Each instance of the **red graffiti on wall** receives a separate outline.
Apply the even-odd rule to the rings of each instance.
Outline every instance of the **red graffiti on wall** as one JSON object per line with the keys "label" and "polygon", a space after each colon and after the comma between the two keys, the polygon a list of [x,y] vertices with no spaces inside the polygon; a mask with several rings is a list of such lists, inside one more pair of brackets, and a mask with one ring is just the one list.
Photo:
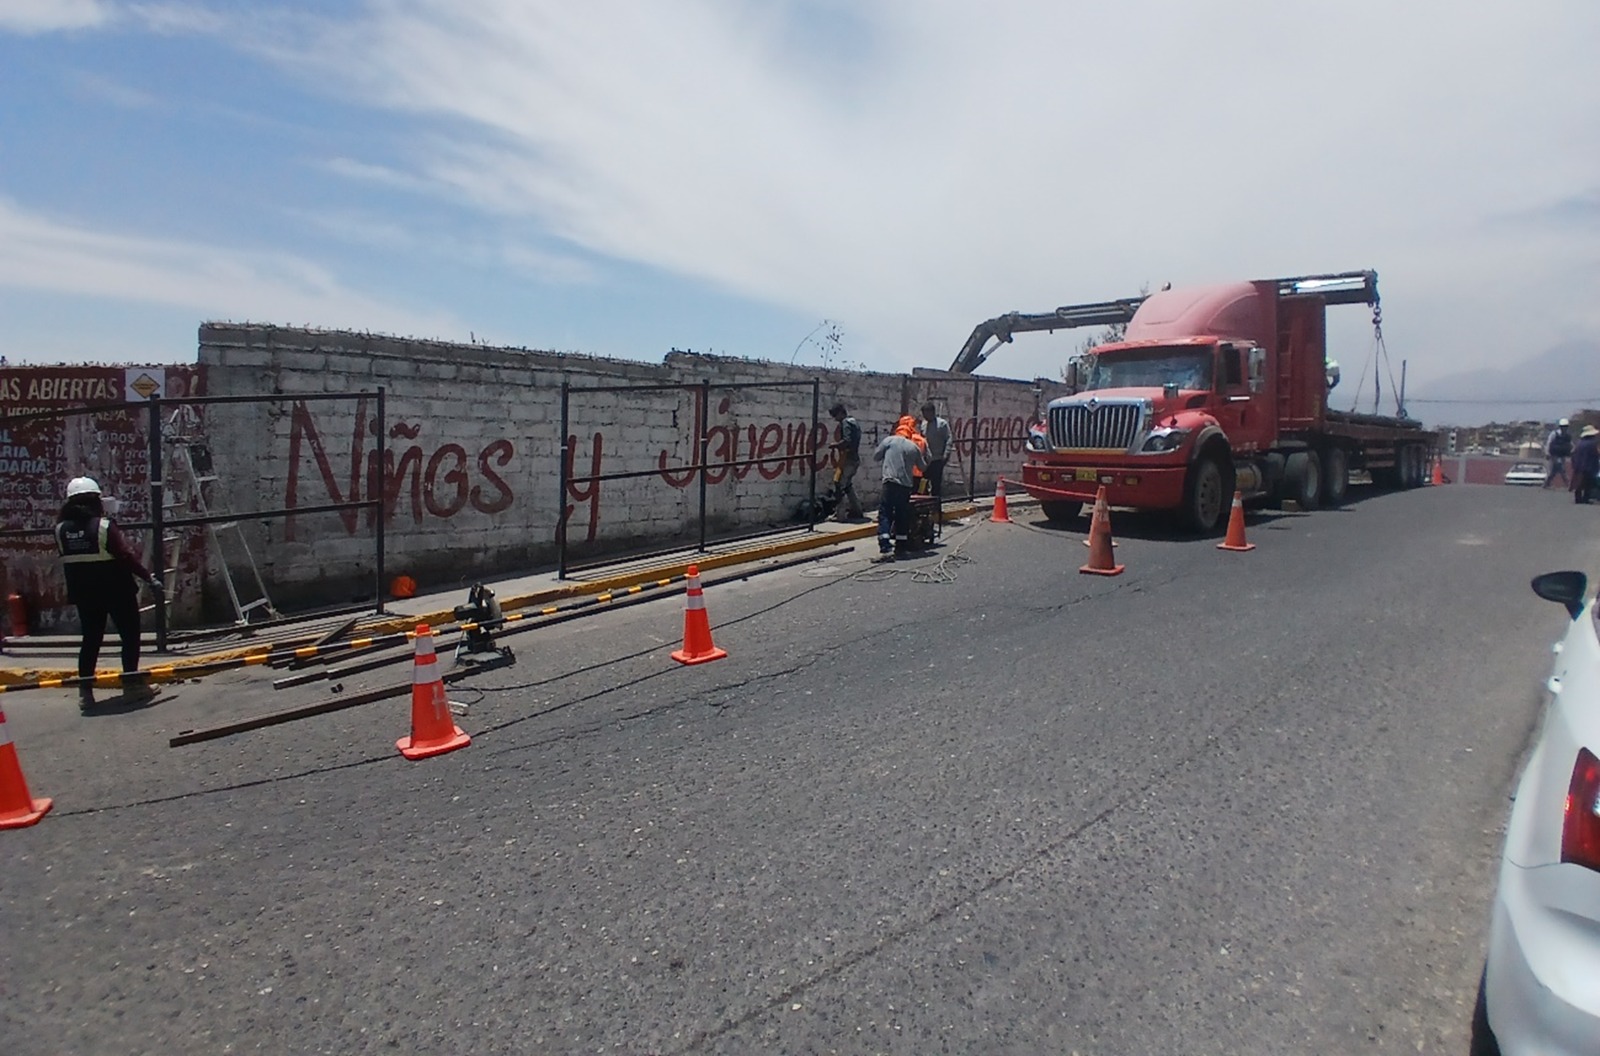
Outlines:
{"label": "red graffiti on wall", "polygon": [[[564,455],[566,466],[566,494],[576,502],[588,502],[589,508],[586,541],[593,542],[597,536],[600,504],[599,499],[601,481],[593,478],[600,476],[603,459],[603,433],[596,431],[593,436],[589,471],[585,480],[576,479],[577,475],[575,468],[577,438],[574,434],[567,437]],[[576,508],[575,503],[566,503],[564,507],[558,533],[564,533]]]}
{"label": "red graffiti on wall", "polygon": [[[288,477],[285,490],[285,508],[294,509],[301,505],[300,470],[305,448],[309,453],[331,503],[354,503],[382,496],[385,524],[392,522],[408,480],[412,523],[421,524],[425,514],[442,519],[452,518],[468,506],[484,514],[495,514],[510,507],[514,493],[500,473],[516,453],[511,441],[497,437],[472,456],[459,443],[444,443],[428,453],[418,442],[400,448],[386,443],[381,471],[376,448],[369,449],[368,432],[376,432],[376,423],[368,420],[368,399],[358,399],[347,458],[348,482],[342,490],[334,465],[305,401],[295,401],[291,410]],[[388,440],[418,440],[423,427],[396,421],[388,430]],[[337,511],[347,534],[355,534],[360,522],[358,509]],[[286,518],[285,539],[295,539],[295,518]],[[374,523],[373,511],[368,509],[367,524]]]}
{"label": "red graffiti on wall", "polygon": [[965,417],[951,419],[952,432],[962,454],[969,458],[974,447],[967,442],[974,440],[978,455],[1013,455],[1021,453],[1025,448],[1028,420],[1020,416],[992,416],[979,418]]}
{"label": "red graffiti on wall", "polygon": [[[826,447],[829,431],[825,424],[819,423],[814,428],[806,422],[786,424],[772,421],[763,425],[749,424],[744,427],[745,453],[741,458],[741,431],[738,425],[717,425],[705,430],[705,479],[708,484],[719,484],[730,477],[742,482],[753,469],[765,480],[775,480],[789,473],[804,474],[813,470],[820,471],[828,465],[832,456]],[[657,462],[660,477],[672,486],[682,489],[697,481],[701,465],[697,447],[694,465],[670,469],[671,455],[666,449],[659,452]],[[693,436],[699,437],[704,427],[701,407],[696,405]],[[717,406],[717,414],[728,414],[732,399],[724,398]]]}

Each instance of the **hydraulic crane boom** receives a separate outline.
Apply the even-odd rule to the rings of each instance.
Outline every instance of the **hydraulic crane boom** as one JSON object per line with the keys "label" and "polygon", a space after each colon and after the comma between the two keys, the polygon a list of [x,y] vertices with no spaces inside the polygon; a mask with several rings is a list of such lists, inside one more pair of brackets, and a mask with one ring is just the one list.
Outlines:
{"label": "hydraulic crane boom", "polygon": [[[1012,312],[981,322],[974,329],[949,368],[951,372],[970,373],[980,366],[999,345],[1011,342],[1014,334],[1084,327],[1128,324],[1147,297],[1138,297],[1058,307],[1049,313],[1031,314]],[[1365,303],[1377,306],[1378,300],[1376,271],[1361,271],[1288,277],[1274,280],[1279,296],[1318,296],[1330,304]]]}
{"label": "hydraulic crane boom", "polygon": [[[949,369],[953,372],[970,373],[983,363],[999,344],[1011,342],[1014,334],[1090,326],[1124,324],[1130,321],[1144,297],[1117,300],[1059,307],[1052,312],[1039,314],[1008,313],[978,324],[963,346]],[[990,338],[996,339],[996,344],[989,346]]]}

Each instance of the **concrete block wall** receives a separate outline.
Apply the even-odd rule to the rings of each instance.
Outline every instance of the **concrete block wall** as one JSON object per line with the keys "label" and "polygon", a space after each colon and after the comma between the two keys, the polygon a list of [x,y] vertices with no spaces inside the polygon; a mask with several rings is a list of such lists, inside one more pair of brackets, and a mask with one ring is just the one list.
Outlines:
{"label": "concrete block wall", "polygon": [[[213,405],[207,409],[207,426],[227,507],[237,511],[305,508],[383,499],[387,576],[408,573],[425,586],[465,585],[476,578],[553,566],[563,517],[571,561],[697,539],[701,489],[698,435],[707,429],[706,512],[711,537],[792,523],[812,488],[810,468],[817,467],[816,494],[826,492],[833,470],[825,450],[834,433],[826,408],[840,399],[863,424],[865,452],[928,395],[937,399],[960,437],[979,436],[976,493],[991,494],[996,475],[1017,473],[1023,431],[1053,392],[1048,384],[922,372],[912,376],[806,368],[746,359],[674,353],[658,364],[350,333],[210,323],[200,329],[199,358],[211,395],[281,395],[272,402]],[[275,601],[282,604],[367,598],[375,588],[373,511],[364,509],[249,520],[245,530]],[[567,384],[568,481],[563,495],[560,467],[563,381]],[[870,461],[857,480],[863,501],[875,504],[879,480]],[[384,465],[376,464],[377,388],[384,388]],[[963,491],[971,460],[965,447],[955,478]],[[813,441],[825,451],[813,464],[805,455]],[[626,391],[580,391],[620,386],[654,386]],[[310,398],[335,393],[363,394],[336,400]],[[635,474],[624,479],[584,480],[610,474]],[[813,432],[813,378],[819,427]]]}

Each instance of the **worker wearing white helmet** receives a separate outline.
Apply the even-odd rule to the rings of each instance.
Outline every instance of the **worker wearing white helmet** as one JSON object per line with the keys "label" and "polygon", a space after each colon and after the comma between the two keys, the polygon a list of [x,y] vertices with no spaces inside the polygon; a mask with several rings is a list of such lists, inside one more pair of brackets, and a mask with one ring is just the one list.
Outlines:
{"label": "worker wearing white helmet", "polygon": [[1573,451],[1574,442],[1569,430],[1569,419],[1564,417],[1559,420],[1556,428],[1548,435],[1545,447],[1548,463],[1546,480],[1543,486],[1547,488],[1551,487],[1556,476],[1560,476],[1563,488],[1570,488],[1571,484],[1567,472],[1567,462]]}
{"label": "worker wearing white helmet", "polygon": [[[83,631],[78,660],[78,673],[81,678],[93,678],[109,617],[120,637],[122,670],[125,676],[138,672],[140,645],[138,582],[147,582],[160,597],[161,582],[147,570],[119,528],[106,513],[98,482],[84,475],[68,482],[55,533],[67,587],[68,600],[76,606]],[[95,703],[90,685],[80,685],[80,703],[87,707]]]}

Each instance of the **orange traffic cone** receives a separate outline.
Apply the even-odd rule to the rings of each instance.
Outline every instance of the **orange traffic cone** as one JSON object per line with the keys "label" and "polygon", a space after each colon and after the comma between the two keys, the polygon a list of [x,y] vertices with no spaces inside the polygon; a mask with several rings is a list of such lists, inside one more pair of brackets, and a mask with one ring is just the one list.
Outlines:
{"label": "orange traffic cone", "polygon": [[1255,544],[1246,542],[1246,531],[1244,510],[1242,502],[1242,494],[1236,490],[1233,500],[1229,523],[1224,542],[1216,545],[1218,549],[1243,552],[1255,549]]}
{"label": "orange traffic cone", "polygon": [[1442,467],[1442,460],[1435,460],[1433,466],[1431,481],[1431,485],[1442,485],[1446,483]]}
{"label": "orange traffic cone", "polygon": [[670,654],[674,660],[687,665],[709,662],[726,657],[728,653],[714,645],[696,565],[690,565],[687,569],[688,582],[684,626],[684,643],[683,648]]}
{"label": "orange traffic cone", "polygon": [[1103,485],[1098,490],[1092,514],[1089,538],[1089,562],[1079,569],[1080,573],[1112,576],[1121,574],[1126,566],[1115,564],[1106,491]]}
{"label": "orange traffic cone", "polygon": [[15,748],[6,729],[4,711],[0,708],[0,829],[22,828],[36,824],[52,807],[52,799],[35,799],[31,797],[22,772]]}
{"label": "orange traffic cone", "polygon": [[418,760],[445,753],[469,745],[472,739],[453,722],[443,681],[438,666],[431,629],[427,624],[420,624],[415,631],[415,652],[412,706],[412,734],[395,742],[401,754],[410,760]]}
{"label": "orange traffic cone", "polygon": [[997,478],[997,483],[991,519],[993,523],[1011,523],[1008,512],[1004,477]]}

